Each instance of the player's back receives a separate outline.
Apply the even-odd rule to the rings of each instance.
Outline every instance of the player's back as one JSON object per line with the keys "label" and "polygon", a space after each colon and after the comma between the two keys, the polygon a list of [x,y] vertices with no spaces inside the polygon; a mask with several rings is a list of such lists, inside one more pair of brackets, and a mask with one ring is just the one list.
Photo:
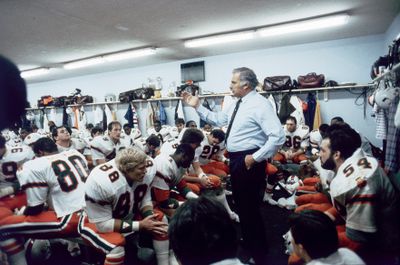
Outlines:
{"label": "player's back", "polygon": [[6,186],[16,180],[16,173],[19,168],[26,162],[34,158],[34,154],[31,148],[27,146],[23,146],[16,147],[7,147],[7,150],[0,162],[1,169],[0,170],[0,186]]}
{"label": "player's back", "polygon": [[75,150],[69,150],[69,151],[42,157],[26,162],[23,167],[23,170],[18,173],[18,178],[23,189],[27,190],[28,196],[28,205],[33,206],[46,202],[55,210],[57,217],[61,217],[79,210],[85,206],[84,193],[84,183],[89,173],[86,160],[82,154]]}

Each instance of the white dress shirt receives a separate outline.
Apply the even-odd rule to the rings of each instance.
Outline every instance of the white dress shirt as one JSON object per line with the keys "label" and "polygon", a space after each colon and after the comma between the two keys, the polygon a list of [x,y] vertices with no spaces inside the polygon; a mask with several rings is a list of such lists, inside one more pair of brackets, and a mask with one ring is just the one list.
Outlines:
{"label": "white dress shirt", "polygon": [[[260,149],[252,155],[254,159],[257,163],[273,156],[285,141],[285,135],[279,120],[270,102],[264,97],[259,94],[254,90],[243,97],[239,108],[231,128],[230,134],[227,140],[227,148],[228,152],[233,152],[244,151],[254,149]],[[196,109],[202,119],[215,126],[221,127],[229,123],[236,104],[232,104],[227,108],[220,112],[213,112],[209,110],[201,105]]]}

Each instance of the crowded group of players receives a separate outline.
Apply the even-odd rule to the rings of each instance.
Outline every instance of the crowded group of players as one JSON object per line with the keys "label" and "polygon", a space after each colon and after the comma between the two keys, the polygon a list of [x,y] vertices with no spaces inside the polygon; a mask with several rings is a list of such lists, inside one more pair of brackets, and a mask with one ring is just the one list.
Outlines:
{"label": "crowded group of players", "polygon": [[[152,244],[158,264],[178,264],[169,246],[168,235],[168,220],[185,200],[204,194],[212,196],[223,205],[234,222],[240,222],[238,216],[230,207],[225,196],[231,193],[225,188],[229,179],[229,157],[225,151],[225,129],[213,128],[208,124],[199,130],[194,120],[185,123],[183,119],[177,119],[174,126],[166,126],[157,121],[147,130],[147,138],[137,129],[116,121],[110,122],[105,132],[100,128],[89,125],[83,131],[50,123],[50,132],[29,128],[21,128],[17,130],[4,130],[0,139],[1,172],[0,177],[0,245],[4,261],[10,264],[27,264],[25,240],[30,239],[43,239],[64,238],[72,254],[79,250],[78,241],[104,254],[104,264],[124,264],[126,253],[124,247],[131,234],[140,231],[152,237]],[[317,184],[321,183],[326,190],[333,177],[333,173],[322,168],[318,155],[328,124],[310,132],[308,126],[297,124],[296,118],[289,116],[283,126],[287,140],[267,165],[266,174],[268,178],[264,201],[275,206],[279,203],[271,197],[277,186],[286,189],[297,199],[294,207],[298,211],[306,209],[318,209],[339,216],[337,204],[333,207],[331,199],[320,192]],[[375,218],[370,209],[360,207],[370,202],[367,194],[359,201],[354,201],[355,208],[353,219]],[[311,168],[312,173],[299,171],[296,175],[284,176],[282,168],[287,164],[295,164]],[[360,245],[342,232],[343,245],[356,250]],[[373,228],[358,225],[349,220],[353,230],[362,232],[355,237],[365,236],[362,230]],[[358,161],[368,168],[377,167],[373,159]],[[290,261],[295,265],[299,258],[292,255]],[[304,197],[295,191],[307,193]],[[342,206],[346,208],[346,197]],[[280,203],[283,208],[289,205]]]}

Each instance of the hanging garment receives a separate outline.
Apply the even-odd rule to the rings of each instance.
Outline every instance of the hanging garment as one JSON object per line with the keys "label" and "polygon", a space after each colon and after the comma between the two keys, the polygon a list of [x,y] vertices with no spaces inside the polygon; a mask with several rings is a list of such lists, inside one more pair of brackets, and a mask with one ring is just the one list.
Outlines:
{"label": "hanging garment", "polygon": [[53,121],[55,124],[57,120],[57,115],[56,108],[51,108],[48,115],[48,119],[49,121]]}
{"label": "hanging garment", "polygon": [[317,129],[318,128],[319,128],[322,123],[321,113],[320,109],[320,105],[319,101],[316,101],[315,116],[314,114],[313,128]]}
{"label": "hanging garment", "polygon": [[101,126],[99,127],[103,128],[103,124],[102,126],[103,120],[103,115],[104,111],[102,107],[103,106],[97,105],[95,110],[94,113],[94,122],[95,126]]}
{"label": "hanging garment", "polygon": [[78,126],[80,131],[84,131],[86,129],[87,119],[86,113],[83,106],[81,106],[79,110],[79,117]]}
{"label": "hanging garment", "polygon": [[270,101],[274,111],[274,113],[277,113],[277,104],[275,99],[271,93],[268,98],[267,97],[268,101]]}
{"label": "hanging garment", "polygon": [[287,118],[297,109],[290,103],[291,95],[292,94],[288,93],[284,95],[281,101],[281,103],[278,116],[281,122],[281,124],[283,124],[285,123]]}
{"label": "hanging garment", "polygon": [[[204,99],[204,101],[202,105],[209,110],[212,111],[212,109],[210,105],[210,104],[207,99]],[[207,122],[201,119],[200,120],[200,128],[203,128],[206,123]]]}
{"label": "hanging garment", "polygon": [[316,108],[317,102],[314,94],[312,93],[308,93],[306,100],[307,105],[307,109],[304,113],[305,120],[305,124],[309,126],[310,130],[317,129],[318,129],[318,127],[314,127],[314,121]]}
{"label": "hanging garment", "polygon": [[46,133],[47,133],[51,132],[49,131],[48,120],[49,122],[47,114],[45,111],[45,110],[43,110],[43,123],[42,127]]}
{"label": "hanging garment", "polygon": [[178,100],[177,103],[175,110],[175,114],[174,116],[175,120],[179,118],[181,118],[185,120],[185,118],[183,110],[182,100]]}
{"label": "hanging garment", "polygon": [[102,120],[101,124],[104,132],[106,132],[108,127],[106,111],[105,109],[107,108],[105,107],[103,108],[102,109]]}
{"label": "hanging garment", "polygon": [[375,103],[373,107],[373,110],[375,114],[376,128],[376,139],[385,140],[386,140],[387,136],[387,114],[385,110],[381,108],[380,109],[376,103]]}
{"label": "hanging garment", "polygon": [[111,122],[114,121],[111,109],[110,108],[106,103],[104,106],[104,109],[106,117],[106,121],[107,125]]}
{"label": "hanging garment", "polygon": [[295,107],[295,110],[289,115],[295,117],[297,121],[297,125],[303,125],[305,124],[305,120],[303,112],[303,104],[302,100],[298,97],[294,95],[290,97],[290,104]]}
{"label": "hanging garment", "polygon": [[130,102],[128,105],[128,108],[124,116],[124,117],[127,121],[129,125],[130,128],[133,128],[134,127],[133,116],[132,105]]}
{"label": "hanging garment", "polygon": [[64,126],[68,126],[68,120],[69,116],[68,118],[67,108],[65,105],[63,108],[62,124]]}
{"label": "hanging garment", "polygon": [[157,105],[158,103],[159,121],[160,121],[162,125],[166,125],[167,123],[167,117],[165,109],[163,106],[161,101],[158,101]]}
{"label": "hanging garment", "polygon": [[148,102],[147,107],[147,113],[146,126],[146,130],[152,127],[154,127],[154,112],[151,102]]}
{"label": "hanging garment", "polygon": [[400,168],[400,129],[396,128],[394,124],[394,116],[396,112],[397,108],[397,104],[399,103],[399,96],[396,96],[389,108],[388,115],[388,125],[387,142],[385,160],[385,168],[391,172],[398,172]]}
{"label": "hanging garment", "polygon": [[400,128],[400,103],[397,103],[397,108],[394,119],[394,125],[397,127],[395,128]]}
{"label": "hanging garment", "polygon": [[154,106],[154,104],[150,102],[151,106],[152,106],[154,115],[153,117],[153,121],[157,121],[156,120],[160,121],[160,117],[159,106],[157,102]]}
{"label": "hanging garment", "polygon": [[137,128],[139,128],[139,118],[134,104],[132,102],[131,104],[132,108],[133,122],[134,126]]}
{"label": "hanging garment", "polygon": [[79,107],[75,106],[73,107],[72,108],[72,114],[74,115],[71,115],[73,122],[73,127],[79,130]]}

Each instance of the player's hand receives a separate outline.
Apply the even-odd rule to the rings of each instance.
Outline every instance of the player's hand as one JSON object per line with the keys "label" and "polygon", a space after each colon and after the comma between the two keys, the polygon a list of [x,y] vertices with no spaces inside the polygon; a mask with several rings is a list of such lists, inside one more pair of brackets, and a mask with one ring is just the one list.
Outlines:
{"label": "player's hand", "polygon": [[255,161],[252,155],[246,155],[245,160],[245,165],[247,170],[252,169],[250,168],[254,165]]}
{"label": "player's hand", "polygon": [[204,175],[200,177],[200,184],[203,186],[201,187],[210,188],[212,187],[212,183],[209,178],[205,175]]}
{"label": "player's hand", "polygon": [[159,235],[163,235],[167,234],[168,226],[166,223],[156,220],[157,214],[154,214],[147,217],[141,221],[139,221],[139,230],[143,230]]}
{"label": "player's hand", "polygon": [[200,101],[199,97],[195,96],[194,96],[190,93],[186,91],[183,91],[181,95],[183,100],[186,104],[195,108],[196,108],[200,105]]}

